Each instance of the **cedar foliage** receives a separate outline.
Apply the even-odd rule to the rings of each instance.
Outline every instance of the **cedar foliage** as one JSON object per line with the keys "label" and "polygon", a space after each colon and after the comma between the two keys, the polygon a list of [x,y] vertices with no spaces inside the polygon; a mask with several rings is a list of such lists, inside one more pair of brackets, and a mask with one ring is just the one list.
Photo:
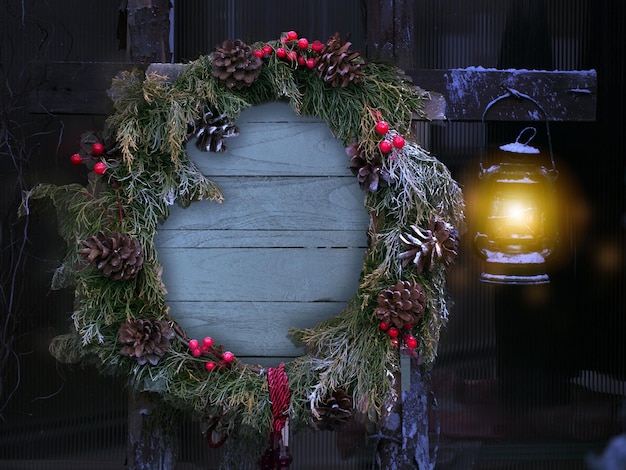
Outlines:
{"label": "cedar foliage", "polygon": [[[175,80],[155,74],[146,75],[126,71],[113,80],[111,92],[115,112],[108,118],[103,134],[108,141],[108,170],[104,176],[92,176],[87,187],[40,185],[31,190],[28,198],[50,200],[59,214],[59,231],[67,243],[67,255],[53,278],[53,287],[74,286],[76,295],[72,333],[54,338],[50,350],[60,361],[91,361],[107,372],[131,375],[136,388],[160,393],[166,405],[201,416],[229,415],[232,441],[263,446],[271,428],[271,407],[264,369],[236,361],[233,367],[208,373],[204,370],[203,359],[190,356],[183,331],[157,365],[141,364],[120,354],[116,336],[121,324],[132,318],[151,318],[176,324],[168,313],[153,236],[159,222],[167,218],[169,205],[174,201],[185,206],[201,198],[220,202],[223,197],[218,186],[203,175],[185,153],[188,124],[198,119],[207,104],[234,121],[245,108],[270,100],[287,100],[298,114],[314,116],[327,122],[334,135],[346,145],[359,141],[366,154],[373,154],[380,138],[373,129],[377,120],[384,119],[399,134],[409,135],[412,116],[421,112],[425,92],[408,82],[400,70],[388,64],[362,63],[363,78],[344,87],[332,87],[309,69],[296,66],[273,55],[265,59],[258,78],[249,88],[230,89],[213,76],[210,55],[189,63]],[[371,245],[364,260],[358,291],[342,313],[310,329],[290,332],[304,345],[306,353],[286,366],[291,390],[291,419],[304,425],[310,422],[310,411],[338,389],[350,392],[358,412],[377,420],[392,391],[389,376],[399,369],[398,351],[379,330],[375,312],[378,293],[401,279],[421,283],[427,294],[427,307],[414,333],[420,342],[418,352],[426,362],[434,361],[440,329],[448,318],[444,267],[420,274],[401,266],[399,237],[412,224],[425,227],[434,215],[457,227],[462,227],[464,205],[461,190],[442,163],[410,141],[395,158],[384,158],[383,167],[392,176],[390,186],[365,194],[364,208],[372,215],[370,230]],[[118,283],[81,264],[78,254],[79,242],[103,230],[125,233],[140,240],[145,262],[137,278]],[[266,43],[277,49],[281,42],[272,42]]]}

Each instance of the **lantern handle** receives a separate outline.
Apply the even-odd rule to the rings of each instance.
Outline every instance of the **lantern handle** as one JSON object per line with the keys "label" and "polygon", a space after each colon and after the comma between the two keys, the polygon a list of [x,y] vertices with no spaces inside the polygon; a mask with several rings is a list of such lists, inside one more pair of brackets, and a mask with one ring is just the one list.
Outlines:
{"label": "lantern handle", "polygon": [[520,140],[523,134],[527,131],[531,131],[531,134],[525,142],[522,142],[523,145],[528,145],[532,139],[536,136],[536,128],[531,126],[528,126],[521,130],[517,137],[515,141],[515,143],[520,143]]}
{"label": "lantern handle", "polygon": [[[548,140],[548,144],[550,159],[552,167],[552,171],[556,170],[554,159],[549,124],[548,114],[538,101],[528,95],[508,86],[502,85],[506,92],[492,100],[485,108],[481,119],[483,131],[485,130],[485,119],[488,112],[494,105],[503,100],[509,98],[526,99],[535,105],[543,114],[546,124],[546,133]],[[480,168],[481,172],[484,172],[483,162],[484,150],[486,139],[486,132],[482,140],[480,156]],[[521,135],[527,128],[526,128],[519,134]],[[529,140],[533,138],[535,134],[529,139]]]}

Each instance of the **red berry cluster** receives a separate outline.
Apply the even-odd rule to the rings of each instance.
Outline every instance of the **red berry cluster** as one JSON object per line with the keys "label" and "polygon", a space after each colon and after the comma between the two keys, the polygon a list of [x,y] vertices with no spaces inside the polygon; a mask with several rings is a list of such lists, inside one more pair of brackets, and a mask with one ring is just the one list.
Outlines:
{"label": "red berry cluster", "polygon": [[378,143],[379,150],[384,154],[392,153],[391,158],[395,158],[397,152],[403,148],[405,144],[405,139],[400,135],[390,130],[389,125],[386,121],[381,120],[376,123],[375,129],[376,133],[385,137]]}
{"label": "red berry cluster", "polygon": [[323,49],[324,45],[321,41],[317,40],[310,42],[307,38],[299,37],[298,33],[294,31],[289,31],[280,38],[281,46],[277,47],[275,51],[276,55],[279,59],[288,61],[295,65],[312,69],[316,67],[317,63],[316,57]]}
{"label": "red berry cluster", "polygon": [[234,361],[235,357],[233,353],[229,351],[223,351],[222,346],[215,346],[212,337],[205,337],[201,343],[196,339],[189,339],[188,346],[193,357],[197,358],[202,357],[206,357],[208,360],[204,364],[206,371],[220,370],[231,366]]}
{"label": "red berry cluster", "polygon": [[390,338],[391,344],[395,347],[400,346],[400,340],[403,341],[402,345],[409,349],[413,350],[417,348],[418,342],[411,332],[414,327],[414,324],[405,324],[401,330],[397,327],[388,325],[385,321],[380,321],[379,327],[382,331],[386,332]]}
{"label": "red berry cluster", "polygon": [[81,153],[75,153],[70,157],[70,161],[72,165],[78,166],[84,163],[85,160],[97,160],[93,167],[93,171],[98,175],[102,175],[106,172],[107,168],[107,164],[99,159],[103,154],[104,156],[105,148],[101,142],[97,142],[92,145],[90,150],[85,150],[86,156],[85,158]]}

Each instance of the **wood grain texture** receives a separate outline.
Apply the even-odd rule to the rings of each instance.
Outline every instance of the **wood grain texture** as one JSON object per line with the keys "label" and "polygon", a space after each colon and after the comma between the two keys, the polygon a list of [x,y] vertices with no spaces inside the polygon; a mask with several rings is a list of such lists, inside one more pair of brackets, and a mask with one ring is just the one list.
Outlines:
{"label": "wood grain texture", "polygon": [[29,65],[28,72],[33,83],[38,83],[37,87],[28,97],[28,110],[32,113],[107,115],[113,111],[113,104],[106,91],[111,87],[112,80],[120,71],[134,69],[145,70],[149,64],[142,64],[119,62],[34,62]]}
{"label": "wood grain texture", "polygon": [[[431,70],[423,69],[408,70],[407,74],[413,78],[413,82],[426,90],[437,92],[444,97],[446,104],[445,116],[448,120],[465,121],[481,121],[484,110],[493,100],[505,93],[510,89],[531,96],[545,111],[549,121],[578,121],[582,122],[595,121],[597,101],[597,75],[595,70],[570,71],[510,70],[487,69],[480,67],[469,67],[460,69]],[[524,121],[545,120],[543,113],[529,100],[512,98],[500,102],[490,110],[486,119],[491,120]]]}
{"label": "wood grain texture", "polygon": [[343,143],[334,138],[326,123],[310,117],[297,116],[286,102],[270,102],[245,110],[237,121],[241,135],[227,139],[228,150],[223,153],[208,153],[199,151],[192,140],[187,147],[190,158],[223,190],[225,201],[220,204],[208,201],[194,202],[187,208],[172,206],[169,218],[159,226],[155,239],[168,293],[166,299],[173,315],[191,337],[211,336],[239,356],[274,359],[297,356],[303,352],[288,336],[290,327],[310,327],[341,312],[355,292],[367,247],[367,227],[370,219],[364,208],[364,195],[350,171]]}

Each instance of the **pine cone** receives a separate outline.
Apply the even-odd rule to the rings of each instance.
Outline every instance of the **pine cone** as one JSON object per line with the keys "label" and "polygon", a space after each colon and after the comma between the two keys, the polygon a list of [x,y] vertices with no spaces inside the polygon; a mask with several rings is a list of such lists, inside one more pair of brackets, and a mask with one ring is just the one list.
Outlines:
{"label": "pine cone", "polygon": [[234,122],[230,121],[226,114],[218,114],[217,110],[212,106],[206,105],[204,109],[202,118],[190,124],[188,132],[188,138],[194,136],[197,138],[196,143],[197,148],[203,151],[212,152],[222,152],[226,150],[226,146],[224,142],[224,138],[231,137],[239,135],[239,131]]}
{"label": "pine cone", "polygon": [[395,285],[383,290],[378,297],[376,313],[377,317],[389,325],[401,329],[407,324],[411,324],[415,325],[420,319],[426,307],[426,296],[422,285],[414,282],[400,280]]}
{"label": "pine cone", "polygon": [[85,240],[79,242],[84,246],[78,251],[82,259],[87,261],[98,269],[102,271],[105,277],[109,277],[114,280],[127,280],[136,277],[143,265],[143,256],[141,247],[138,240],[132,238],[127,234],[112,232],[108,234],[100,231],[97,236],[92,236]]}
{"label": "pine cone", "polygon": [[342,389],[336,389],[331,396],[321,403],[315,408],[314,419],[313,423],[316,429],[321,430],[327,430],[334,431],[348,423],[352,417],[352,412],[353,406],[351,397]]}
{"label": "pine cone", "polygon": [[449,224],[438,218],[433,218],[429,223],[429,229],[423,230],[414,225],[410,226],[412,233],[406,233],[400,236],[400,240],[408,250],[398,255],[402,261],[403,268],[411,262],[416,266],[418,274],[425,270],[432,271],[436,263],[440,261],[447,267],[453,263],[458,253],[458,234],[454,228]]}
{"label": "pine cone", "polygon": [[138,363],[142,365],[148,362],[152,365],[156,365],[170,347],[170,340],[174,338],[175,334],[167,322],[159,321],[155,319],[131,319],[121,325],[118,334],[118,341],[124,345],[119,352],[123,355],[136,358]]}
{"label": "pine cone", "polygon": [[350,51],[351,42],[342,43],[337,32],[326,44],[320,52],[316,67],[320,78],[334,87],[346,87],[350,82],[354,83],[358,83],[365,74],[361,69],[363,62],[355,60],[360,57],[360,53]]}
{"label": "pine cone", "polygon": [[362,150],[359,144],[355,142],[346,148],[346,153],[350,158],[350,168],[352,172],[357,178],[360,186],[362,190],[368,190],[375,192],[378,188],[387,186],[390,180],[390,175],[382,166],[380,154],[376,153],[369,160]]}
{"label": "pine cone", "polygon": [[254,55],[254,49],[242,41],[238,39],[234,41],[230,40],[226,40],[216,47],[216,49],[212,54],[212,75],[217,78],[223,81],[226,86],[231,89],[234,88],[238,90],[251,85],[257,78],[261,72],[262,60]]}

